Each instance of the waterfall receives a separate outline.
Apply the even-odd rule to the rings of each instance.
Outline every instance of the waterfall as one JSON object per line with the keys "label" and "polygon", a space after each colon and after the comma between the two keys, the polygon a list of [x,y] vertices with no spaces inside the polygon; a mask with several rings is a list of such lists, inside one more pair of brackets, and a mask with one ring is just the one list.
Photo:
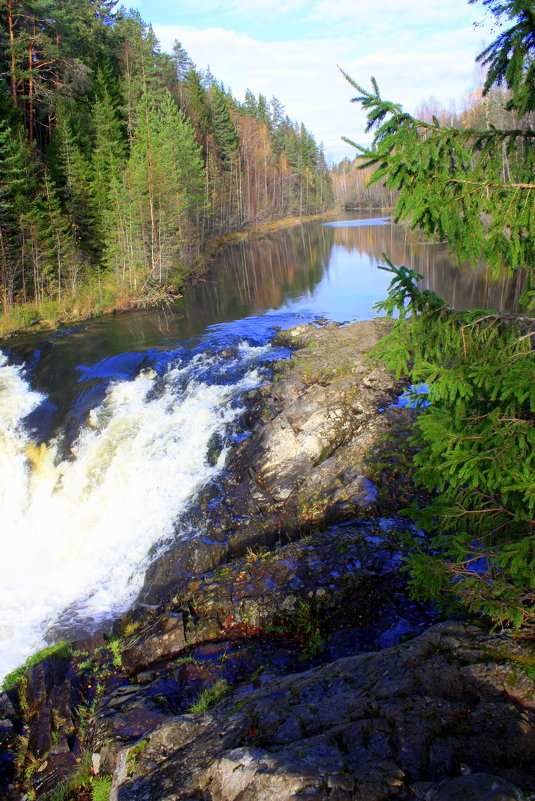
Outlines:
{"label": "waterfall", "polygon": [[197,492],[223,468],[227,448],[223,448],[215,464],[206,457],[214,434],[229,432],[241,416],[238,394],[259,384],[262,376],[253,362],[269,348],[241,344],[223,379],[221,362],[215,367],[216,383],[209,382],[214,358],[202,353],[185,362],[176,359],[158,371],[146,368],[131,380],[112,380],[102,403],[90,411],[66,458],[58,438],[37,445],[25,427],[25,417],[45,400],[45,396],[32,390],[23,368],[10,365],[0,351],[0,677],[23,662],[25,658],[43,645],[46,630],[66,618],[65,609],[73,621],[82,620],[94,626],[128,608],[140,590],[148,564],[169,539],[177,536],[176,523]]}

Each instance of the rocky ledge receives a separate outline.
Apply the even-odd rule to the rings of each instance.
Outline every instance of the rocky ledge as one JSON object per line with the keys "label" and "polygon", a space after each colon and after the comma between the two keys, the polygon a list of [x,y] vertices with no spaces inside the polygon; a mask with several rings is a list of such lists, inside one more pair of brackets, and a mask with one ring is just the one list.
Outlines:
{"label": "rocky ledge", "polygon": [[396,514],[415,490],[410,483],[407,437],[415,413],[396,404],[402,385],[369,357],[370,349],[389,328],[387,320],[346,326],[301,327],[279,336],[296,350],[291,360],[275,365],[274,381],[250,394],[247,425],[252,433],[233,452],[225,475],[200,495],[186,522],[196,536],[177,542],[151,569],[138,604],[114,626],[112,636],[98,636],[71,644],[32,666],[12,689],[0,695],[0,798],[12,801],[50,796],[55,800],[102,801],[259,801],[271,799],[398,801],[524,801],[535,798],[535,657],[532,644],[509,633],[494,636],[464,622],[438,622],[434,611],[418,605],[407,596],[402,565],[407,526]]}
{"label": "rocky ledge", "polygon": [[397,406],[397,397],[404,387],[378,361],[370,359],[370,351],[391,328],[390,320],[379,319],[346,326],[300,326],[279,334],[275,341],[296,351],[291,359],[275,363],[273,381],[249,393],[246,423],[251,433],[232,453],[224,476],[206,488],[184,522],[197,536],[189,541],[177,541],[149,571],[141,599],[144,603],[158,603],[185,575],[203,572],[241,555],[260,544],[268,547],[303,536],[314,528],[377,511],[377,489],[370,477],[376,474],[371,454],[394,430],[396,441],[405,437],[415,412]]}
{"label": "rocky ledge", "polygon": [[510,639],[486,637],[479,631],[454,623],[439,624],[410,642],[381,651],[346,657],[316,668],[278,678],[269,675],[243,685],[205,714],[186,714],[166,720],[139,743],[119,751],[112,797],[126,801],[213,799],[219,801],[305,800],[376,801],[395,798],[444,801],[494,799],[512,801],[524,797],[518,785],[534,790],[533,779],[526,769],[535,757],[535,684],[518,666],[523,653]]}

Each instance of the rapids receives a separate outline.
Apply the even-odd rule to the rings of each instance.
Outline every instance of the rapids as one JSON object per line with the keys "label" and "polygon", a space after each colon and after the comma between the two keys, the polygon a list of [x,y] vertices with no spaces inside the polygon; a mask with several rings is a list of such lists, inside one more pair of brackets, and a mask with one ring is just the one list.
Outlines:
{"label": "rapids", "polygon": [[[100,623],[127,608],[139,592],[147,566],[169,538],[177,535],[176,522],[198,490],[222,468],[234,424],[240,418],[241,406],[232,400],[240,393],[259,385],[261,372],[252,363],[268,349],[241,344],[226,365],[226,371],[239,367],[240,375],[226,384],[220,380],[225,368],[220,365],[214,378],[214,356],[199,353],[184,364],[178,359],[158,369],[144,368],[133,380],[116,380],[109,383],[103,402],[90,411],[66,457],[59,438],[37,444],[25,426],[25,417],[47,399],[31,389],[22,367],[9,366],[4,355],[0,357],[0,503],[2,511],[2,535],[0,541],[0,675],[4,675],[44,644],[45,631],[53,626],[56,638],[64,626],[67,634],[95,629]],[[207,457],[215,432],[226,432],[227,442],[214,460]],[[212,382],[206,380],[207,370],[212,372]]]}

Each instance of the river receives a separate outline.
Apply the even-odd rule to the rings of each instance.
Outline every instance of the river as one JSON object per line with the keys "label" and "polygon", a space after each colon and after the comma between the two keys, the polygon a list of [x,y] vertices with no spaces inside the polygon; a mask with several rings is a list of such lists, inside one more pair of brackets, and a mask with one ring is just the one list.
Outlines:
{"label": "river", "polygon": [[173,538],[196,535],[180,520],[200,489],[223,468],[229,448],[248,433],[243,428],[241,394],[265,381],[271,360],[288,354],[271,344],[274,330],[321,318],[344,322],[374,317],[373,305],[385,296],[390,277],[377,269],[385,252],[395,264],[406,264],[424,275],[423,286],[433,289],[455,308],[479,307],[516,311],[521,291],[520,280],[492,280],[482,268],[454,267],[445,247],[430,243],[389,220],[365,214],[359,219],[308,223],[228,247],[209,272],[170,307],[112,315],[53,332],[21,336],[0,344],[0,677],[47,642],[47,632],[66,637],[93,631],[133,604],[149,564]]}

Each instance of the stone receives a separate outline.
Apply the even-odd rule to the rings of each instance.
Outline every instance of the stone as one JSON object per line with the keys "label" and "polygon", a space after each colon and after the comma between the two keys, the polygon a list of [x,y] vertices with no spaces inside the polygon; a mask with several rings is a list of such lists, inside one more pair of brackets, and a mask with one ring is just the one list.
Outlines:
{"label": "stone", "polygon": [[[199,795],[208,801],[251,801],[333,797],[345,801],[386,801],[394,797],[437,801],[526,801],[522,789],[496,774],[514,768],[517,781],[529,783],[535,756],[535,682],[525,685],[524,674],[518,682],[525,688],[523,713],[510,701],[509,692],[518,693],[510,675],[498,673],[493,662],[497,639],[505,646],[506,638],[493,638],[474,628],[455,623],[444,623],[405,643],[381,651],[351,656],[298,673],[268,679],[259,687],[249,686],[219,702],[209,713],[177,716],[147,736],[147,745],[138,761],[116,787],[120,801],[161,801],[168,798],[180,801]],[[517,730],[515,748],[498,749],[504,738],[491,728],[485,738],[479,728],[479,715],[489,698],[500,708],[495,711],[507,731]],[[468,668],[482,665],[490,669],[480,671],[477,687]],[[476,762],[483,767],[471,771],[470,764]],[[463,762],[465,775],[455,776]]]}
{"label": "stone", "polygon": [[200,574],[244,553],[255,544],[273,545],[283,535],[293,538],[302,535],[307,527],[341,521],[361,512],[372,510],[376,501],[376,489],[367,476],[363,460],[366,453],[390,428],[393,420],[413,421],[414,410],[391,407],[404,386],[403,382],[394,380],[386,369],[369,359],[368,352],[391,328],[391,321],[378,319],[340,327],[300,326],[281,335],[281,341],[299,348],[288,362],[277,363],[283,369],[277,381],[252,394],[247,423],[253,434],[234,449],[226,472],[216,484],[206,487],[189,511],[187,524],[201,535],[192,540],[175,543],[148,571],[141,599],[154,605],[168,596],[181,576]]}
{"label": "stone", "polygon": [[435,786],[416,788],[418,801],[527,801],[527,798],[521,790],[502,778],[486,773],[477,773],[446,780]]}
{"label": "stone", "polygon": [[186,644],[185,638],[183,616],[181,612],[176,613],[167,613],[162,615],[151,625],[129,641],[120,653],[123,667],[130,672],[136,671],[162,659],[171,657],[183,650]]}

